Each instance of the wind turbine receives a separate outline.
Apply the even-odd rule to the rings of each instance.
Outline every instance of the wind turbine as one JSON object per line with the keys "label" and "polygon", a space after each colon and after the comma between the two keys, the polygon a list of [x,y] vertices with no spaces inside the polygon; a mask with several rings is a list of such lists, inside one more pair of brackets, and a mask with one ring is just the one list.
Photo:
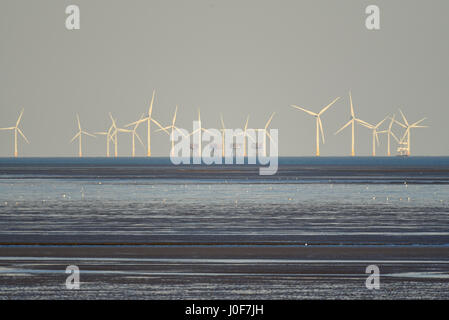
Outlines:
{"label": "wind turbine", "polygon": [[78,125],[79,132],[71,139],[70,143],[71,143],[76,139],[78,138],[79,140],[79,157],[82,157],[82,135],[84,134],[95,138],[95,135],[94,135],[82,130],[80,122],[79,116],[80,115],[76,114]]}
{"label": "wind turbine", "polygon": [[222,127],[223,128],[219,130],[222,132],[222,156],[224,159],[225,155],[225,130],[226,130],[223,118],[223,116],[220,112],[220,118]]}
{"label": "wind turbine", "polygon": [[25,135],[24,135],[22,131],[19,127],[20,122],[24,111],[24,109],[22,109],[14,127],[0,128],[0,130],[14,130],[14,157],[18,157],[18,136],[17,134],[19,133],[25,141],[29,144],[29,142]]}
{"label": "wind turbine", "polygon": [[385,132],[383,131],[380,132],[376,130],[380,127],[380,125],[389,117],[387,117],[385,118],[375,125],[373,125],[366,123],[367,124],[362,123],[363,125],[372,130],[372,156],[376,156],[376,141],[378,145],[379,143],[378,133]]}
{"label": "wind turbine", "polygon": [[[135,122],[133,129],[129,131],[132,133],[132,157],[135,157],[135,138],[137,137],[138,140],[143,147],[144,147],[144,145],[140,137],[137,132],[137,129],[139,125],[141,122],[137,122],[136,124]],[[141,120],[144,118],[144,113],[143,115],[142,113]]]}
{"label": "wind turbine", "polygon": [[243,135],[244,141],[243,149],[244,155],[244,157],[247,157],[247,141],[246,136],[254,142],[254,138],[247,134],[247,130],[249,118],[249,114],[246,119],[245,125],[243,131],[239,134],[242,135]]}
{"label": "wind turbine", "polygon": [[155,123],[161,130],[163,127],[159,122],[152,117],[152,113],[155,95],[155,90],[153,90],[152,98],[150,104],[148,112],[148,116],[144,117],[142,117],[138,120],[129,124],[125,125],[125,128],[128,127],[137,125],[141,124],[139,123],[147,122],[147,156],[150,157],[151,155],[151,122]]}
{"label": "wind turbine", "polygon": [[116,121],[117,120],[113,118],[111,113],[109,113],[110,119],[111,117],[113,133],[111,135],[111,140],[113,141],[114,145],[114,153],[116,158],[118,155],[118,133],[120,132],[129,133],[133,131],[131,130],[117,127]]}
{"label": "wind turbine", "polygon": [[[173,157],[174,155],[174,141],[175,143],[173,136],[175,130],[179,130],[178,131],[185,136],[181,130],[177,127],[175,125],[178,107],[176,104],[174,115],[172,120],[172,124],[168,126],[164,127],[162,127],[155,131],[163,131],[172,136],[171,143],[171,150],[170,152]],[[167,129],[171,129],[171,133],[169,133]]]}
{"label": "wind turbine", "polygon": [[388,129],[381,131],[377,132],[380,133],[387,133],[387,155],[390,156],[391,156],[390,147],[391,143],[390,142],[391,139],[390,138],[391,136],[395,139],[398,144],[399,142],[399,140],[392,130],[392,126],[395,121],[395,115],[392,115],[394,116],[390,118],[391,120]]}
{"label": "wind turbine", "polygon": [[[147,157],[151,157],[151,122],[153,122],[159,126],[162,130],[162,125],[154,119],[152,115],[153,113],[153,109],[154,97],[156,93],[156,90],[153,90],[153,95],[151,98],[150,106],[148,109],[148,117],[144,118],[137,121],[142,122],[146,121],[147,123]],[[134,122],[124,126],[127,127],[137,124]]]}
{"label": "wind turbine", "polygon": [[303,111],[315,117],[316,119],[316,156],[320,156],[320,141],[319,143],[320,137],[320,130],[323,143],[325,142],[323,129],[322,122],[320,116],[328,109],[337,101],[341,98],[339,97],[338,97],[335,99],[329,104],[322,109],[319,113],[315,113],[313,112],[303,108],[296,105],[290,105],[293,107]]}
{"label": "wind turbine", "polygon": [[108,158],[110,155],[110,141],[112,141],[113,140],[112,135],[112,131],[114,128],[114,123],[112,122],[110,127],[109,127],[108,131],[99,132],[95,132],[95,134],[100,135],[105,135],[106,137],[106,154]]}
{"label": "wind turbine", "polygon": [[355,156],[355,122],[358,122],[368,128],[369,124],[362,120],[355,117],[355,115],[353,105],[351,92],[349,92],[350,102],[350,112],[351,110],[350,120],[342,127],[336,132],[333,134],[337,134],[343,130],[348,126],[351,125],[352,127],[352,139],[351,156]]}
{"label": "wind turbine", "polygon": [[398,122],[400,121],[395,120],[395,122],[401,126],[406,129],[404,133],[404,134],[400,140],[400,143],[404,145],[404,147],[400,147],[398,150],[401,152],[405,151],[407,156],[411,155],[410,154],[411,144],[410,146],[411,141],[410,136],[410,132],[412,128],[425,128],[428,126],[417,125],[420,123],[426,119],[427,118],[422,118],[422,119],[414,123],[410,124],[409,123],[406,118],[402,111],[399,108],[399,110],[404,121],[404,123]]}
{"label": "wind turbine", "polygon": [[198,133],[199,138],[198,152],[198,157],[202,157],[201,156],[202,149],[201,132],[209,132],[208,130],[202,127],[200,113],[200,109],[198,109],[198,118],[199,126],[196,130],[192,131],[189,135],[190,136],[196,133]]}
{"label": "wind turbine", "polygon": [[270,143],[273,143],[273,140],[267,129],[271,122],[275,114],[275,112],[273,112],[266,123],[264,129],[257,129],[257,131],[263,131],[264,133],[264,135],[262,143],[263,152],[263,156],[266,156],[266,137],[268,136],[269,140],[270,138]]}

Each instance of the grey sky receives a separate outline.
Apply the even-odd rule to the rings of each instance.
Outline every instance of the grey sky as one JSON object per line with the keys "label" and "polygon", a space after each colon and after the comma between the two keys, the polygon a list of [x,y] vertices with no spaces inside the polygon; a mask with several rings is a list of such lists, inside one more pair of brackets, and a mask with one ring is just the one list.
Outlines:
{"label": "grey sky", "polygon": [[[135,120],[148,109],[152,88],[156,89],[155,118],[165,124],[170,121],[175,105],[179,105],[178,126],[190,129],[200,107],[204,127],[219,127],[219,113],[222,111],[227,127],[243,127],[246,116],[250,115],[249,127],[262,128],[271,112],[277,111],[271,127],[279,129],[279,149],[281,155],[313,155],[315,150],[315,123],[313,118],[288,106],[295,104],[318,111],[339,95],[343,98],[322,116],[327,143],[321,147],[322,156],[348,155],[350,151],[350,129],[336,136],[332,134],[349,119],[348,90],[352,91],[357,116],[373,124],[401,107],[411,122],[426,116],[427,129],[418,129],[412,132],[412,155],[447,155],[449,151],[448,101],[449,67],[448,60],[449,2],[445,0],[419,1],[400,1],[320,0],[300,1],[194,0],[190,1],[98,0],[92,1],[70,0],[47,0],[43,1],[1,0],[0,5],[0,127],[14,125],[21,108],[25,107],[22,128],[32,144],[19,143],[19,154],[26,156],[76,156],[77,146],[68,142],[76,132],[75,112],[79,113],[84,129],[88,131],[103,131],[109,124],[107,114],[110,110],[122,125]],[[365,6],[376,3],[381,9],[381,31],[368,31],[365,27]],[[81,11],[81,30],[69,31],[65,29],[65,7],[70,4],[78,4]],[[357,155],[369,155],[371,150],[370,131],[358,126],[356,140]],[[89,156],[105,155],[104,137],[89,138],[85,138],[84,153]],[[155,132],[152,137],[153,155],[166,156],[169,148],[168,135]],[[0,131],[0,156],[11,156],[13,148],[13,133]],[[119,140],[119,155],[130,155],[130,138],[124,135]],[[378,155],[385,155],[386,144],[383,136]],[[136,154],[143,155],[145,150],[139,147]],[[143,126],[140,135],[145,136]]]}

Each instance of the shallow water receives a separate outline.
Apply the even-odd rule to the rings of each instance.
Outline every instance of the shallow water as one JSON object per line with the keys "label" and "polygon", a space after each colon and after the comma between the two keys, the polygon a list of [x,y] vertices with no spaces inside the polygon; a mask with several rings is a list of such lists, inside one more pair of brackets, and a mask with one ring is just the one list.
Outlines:
{"label": "shallow water", "polygon": [[0,179],[0,241],[5,242],[62,241],[112,241],[116,242],[188,240],[209,241],[213,238],[230,241],[263,239],[270,240],[317,242],[330,244],[341,243],[355,244],[366,243],[393,244],[397,243],[420,244],[449,244],[449,185],[343,184],[259,183],[232,181],[177,180],[77,179]]}
{"label": "shallow water", "polygon": [[[209,167],[176,169],[169,166],[166,159],[0,159],[0,244],[95,244],[162,244],[185,243],[246,246],[264,243],[290,245],[365,246],[449,246],[449,157],[431,158],[389,158],[385,160],[368,158],[295,158],[281,159],[280,174],[276,176],[263,178],[246,169],[229,167],[208,173]],[[80,257],[69,259],[43,255],[32,258],[16,256],[0,257],[0,298],[106,298],[184,298],[261,299],[334,298],[448,298],[448,261],[438,257],[424,261],[407,260],[395,261],[377,260],[386,267],[382,290],[377,292],[366,290],[364,269],[370,261],[329,259],[319,261],[305,260],[229,259],[135,259],[93,258]],[[75,292],[64,289],[65,266],[75,262],[90,269],[84,272],[82,290]],[[317,273],[308,267],[325,264],[327,270]],[[266,268],[255,274],[252,268]],[[388,267],[397,263],[399,268]]]}

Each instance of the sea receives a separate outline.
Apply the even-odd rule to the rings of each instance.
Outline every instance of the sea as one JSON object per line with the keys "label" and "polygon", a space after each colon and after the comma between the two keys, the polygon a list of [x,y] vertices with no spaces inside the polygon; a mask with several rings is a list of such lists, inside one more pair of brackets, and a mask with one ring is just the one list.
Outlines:
{"label": "sea", "polygon": [[[44,284],[38,280],[38,264],[44,264],[50,257],[36,253],[25,272],[21,256],[9,258],[2,255],[2,248],[28,247],[40,249],[49,246],[185,246],[186,250],[191,246],[237,247],[277,246],[372,247],[449,247],[449,157],[280,157],[277,175],[259,176],[259,165],[172,165],[169,158],[121,158],[0,158],[0,298],[120,298],[210,298],[213,291],[217,298],[365,298],[412,298],[421,297],[448,298],[448,261],[441,264],[445,267],[429,282],[423,281],[423,276],[437,269],[407,270],[414,286],[410,289],[401,282],[394,282],[388,290],[376,295],[361,285],[356,290],[352,281],[304,280],[303,286],[297,287],[285,272],[276,277],[276,267],[271,267],[268,275],[253,282],[244,272],[238,282],[226,278],[232,271],[219,271],[221,281],[209,280],[216,271],[213,267],[207,275],[189,275],[191,268],[182,269],[179,276],[158,271],[151,274],[132,274],[119,285],[107,280],[85,284],[85,293],[70,294],[59,284]],[[164,290],[163,280],[153,285],[141,279],[164,279],[165,275],[171,279]],[[37,280],[24,281],[23,274],[29,274]],[[115,263],[102,257],[96,263]],[[183,282],[182,271],[189,281]]]}

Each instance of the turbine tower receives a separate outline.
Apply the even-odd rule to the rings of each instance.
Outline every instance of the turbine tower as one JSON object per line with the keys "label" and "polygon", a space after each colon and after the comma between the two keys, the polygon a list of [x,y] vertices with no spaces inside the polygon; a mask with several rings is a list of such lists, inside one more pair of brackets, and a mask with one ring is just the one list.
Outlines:
{"label": "turbine tower", "polygon": [[[156,132],[161,131],[163,131],[172,137],[171,140],[171,150],[170,152],[171,156],[174,156],[174,139],[173,135],[175,130],[179,130],[178,131],[185,136],[181,130],[177,127],[175,125],[177,114],[178,106],[176,105],[174,114],[171,125],[164,127],[159,128],[161,129],[156,130]],[[171,129],[171,133],[169,133],[167,129]]]}
{"label": "turbine tower", "polygon": [[266,156],[266,137],[268,136],[269,140],[270,138],[270,143],[273,143],[273,140],[267,129],[271,122],[275,114],[275,112],[273,112],[266,123],[264,129],[257,129],[257,131],[263,131],[264,135],[262,142],[263,156]]}
{"label": "turbine tower", "polygon": [[[132,134],[132,157],[135,157],[135,138],[137,137],[138,140],[143,147],[145,147],[142,140],[138,134],[137,131],[137,129],[141,122],[137,122],[136,124],[135,122],[133,129],[127,132],[131,132]],[[144,118],[144,114],[143,113],[141,117],[140,121],[141,120]]]}
{"label": "turbine tower", "polygon": [[333,134],[337,134],[343,130],[348,126],[351,125],[352,127],[352,135],[351,152],[351,156],[355,156],[355,122],[357,122],[367,127],[369,124],[362,120],[355,117],[355,115],[353,105],[351,92],[349,92],[350,102],[350,113],[351,111],[350,119],[347,123],[336,132]]}
{"label": "turbine tower", "polygon": [[80,122],[79,116],[80,115],[76,114],[78,126],[79,131],[78,132],[71,140],[70,142],[71,144],[74,140],[78,138],[79,140],[79,157],[82,157],[82,135],[84,134],[95,138],[95,135],[94,135],[82,130]]}
{"label": "turbine tower", "polygon": [[400,144],[404,145],[402,146],[404,147],[399,147],[398,150],[401,154],[409,156],[410,154],[411,147],[411,143],[410,132],[412,128],[425,128],[428,126],[417,125],[420,123],[426,119],[427,118],[422,118],[422,119],[414,123],[410,124],[409,123],[406,118],[402,111],[399,108],[399,110],[404,121],[404,123],[398,122],[400,121],[395,120],[395,122],[401,126],[406,129],[404,133],[404,134],[400,140]]}
{"label": "turbine tower", "polygon": [[[245,157],[247,157],[247,138],[251,139],[255,144],[254,138],[247,134],[247,131],[249,119],[249,114],[246,119],[246,120],[243,131],[238,135],[243,135],[244,142],[243,147],[244,158]],[[235,148],[236,150],[236,147]]]}
{"label": "turbine tower", "polygon": [[24,109],[22,109],[19,116],[17,121],[16,122],[15,126],[11,127],[4,128],[0,128],[0,130],[14,130],[14,157],[18,157],[18,133],[20,134],[25,141],[29,144],[29,142],[28,140],[22,131],[19,127],[20,122],[24,111]]}
{"label": "turbine tower", "polygon": [[225,155],[225,130],[226,130],[223,118],[223,116],[220,112],[220,117],[222,128],[220,130],[222,133],[222,156],[224,159]]}
{"label": "turbine tower", "polygon": [[112,130],[114,129],[114,125],[112,121],[110,128],[109,126],[109,128],[108,131],[99,132],[95,132],[95,134],[100,135],[105,135],[106,137],[106,156],[109,157],[110,155],[110,141],[112,141],[113,140],[112,135]]}
{"label": "turbine tower", "polygon": [[197,157],[201,157],[202,149],[201,133],[204,132],[209,132],[208,130],[202,127],[201,119],[200,114],[200,109],[198,109],[198,117],[199,127],[195,130],[190,133],[189,136],[193,135],[196,133],[198,133],[199,138],[198,153]]}
{"label": "turbine tower", "polygon": [[129,124],[125,125],[125,128],[132,126],[139,125],[140,123],[147,122],[147,156],[150,157],[151,155],[151,122],[155,123],[161,130],[163,128],[161,124],[156,120],[152,117],[152,113],[155,95],[155,90],[153,90],[152,98],[150,104],[148,112],[148,114],[146,117],[142,117],[138,120]]}
{"label": "turbine tower", "polygon": [[118,133],[121,132],[125,133],[129,133],[134,132],[131,130],[117,127],[116,121],[118,120],[114,119],[111,113],[109,113],[112,123],[112,129],[114,130],[111,135],[111,139],[114,143],[114,153],[115,157],[118,157]]}
{"label": "turbine tower", "polygon": [[320,156],[320,130],[323,143],[325,142],[323,129],[322,122],[320,116],[328,109],[337,101],[341,98],[339,97],[338,97],[335,99],[329,104],[322,109],[319,113],[315,113],[306,109],[303,108],[296,105],[291,105],[291,107],[293,107],[303,111],[315,117],[316,119],[316,156]]}
{"label": "turbine tower", "polygon": [[398,144],[399,142],[399,140],[392,130],[392,126],[395,121],[395,115],[392,115],[394,116],[390,118],[391,120],[388,129],[381,131],[377,132],[380,133],[387,133],[387,155],[390,156],[391,156],[390,148],[391,144],[391,136],[395,139]]}
{"label": "turbine tower", "polygon": [[364,126],[372,130],[372,156],[376,156],[376,141],[379,146],[379,140],[378,135],[379,133],[383,133],[384,131],[379,132],[377,130],[380,126],[388,117],[387,117],[375,125],[373,125],[366,123],[367,124],[362,123]]}

